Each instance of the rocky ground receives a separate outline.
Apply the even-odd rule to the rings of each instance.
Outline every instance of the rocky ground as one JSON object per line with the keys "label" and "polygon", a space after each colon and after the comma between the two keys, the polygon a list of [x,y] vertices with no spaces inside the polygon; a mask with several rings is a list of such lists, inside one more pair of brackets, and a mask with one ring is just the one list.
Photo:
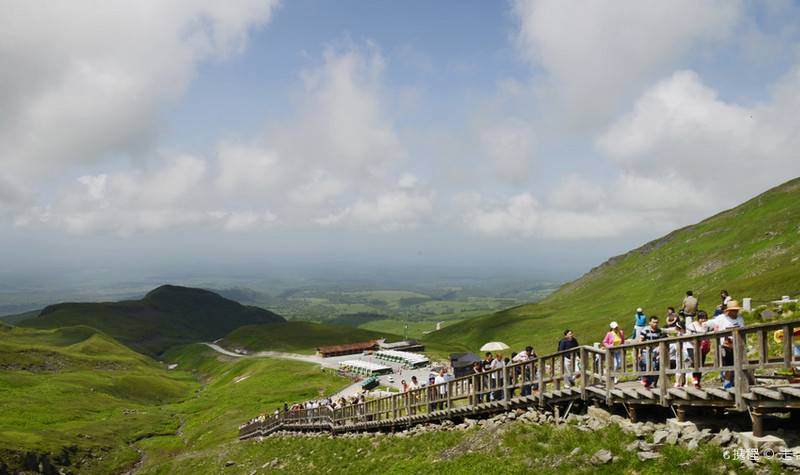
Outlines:
{"label": "rocky ground", "polygon": [[[392,433],[373,432],[347,433],[334,435],[327,433],[299,433],[280,431],[270,435],[265,439],[276,438],[407,438],[426,433],[445,431],[473,431],[462,442],[443,451],[438,457],[445,459],[467,453],[482,451],[496,447],[500,438],[492,435],[501,433],[513,424],[556,425],[581,431],[602,433],[603,429],[612,424],[619,426],[624,432],[635,435],[636,439],[624,448],[629,452],[636,452],[639,460],[646,461],[661,458],[663,447],[679,445],[691,450],[707,444],[722,448],[723,456],[739,460],[748,468],[757,473],[768,473],[771,469],[767,466],[769,462],[778,462],[782,470],[800,473],[800,428],[780,429],[766,437],[756,438],[750,432],[738,431],[727,428],[718,429],[719,421],[714,424],[680,422],[676,419],[668,419],[663,423],[651,421],[633,423],[627,418],[611,413],[600,407],[593,406],[586,408],[585,414],[570,414],[565,418],[556,419],[556,415],[548,411],[540,411],[533,408],[516,410],[485,419],[465,419],[457,423],[448,420],[437,424],[421,424],[408,429]],[[619,459],[608,450],[599,450],[591,454],[582,454],[581,447],[575,447],[570,456],[585,456],[588,462],[594,465],[614,464]],[[280,468],[281,460],[275,459],[269,463],[270,468]]]}

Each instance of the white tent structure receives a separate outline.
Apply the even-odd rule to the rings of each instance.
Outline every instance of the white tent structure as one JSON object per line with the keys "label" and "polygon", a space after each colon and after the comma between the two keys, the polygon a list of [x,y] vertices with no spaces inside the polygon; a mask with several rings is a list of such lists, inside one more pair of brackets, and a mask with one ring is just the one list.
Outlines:
{"label": "white tent structure", "polygon": [[377,358],[386,361],[404,364],[410,367],[415,367],[422,366],[428,363],[429,359],[425,356],[420,354],[409,352],[393,350],[379,350],[373,355]]}
{"label": "white tent structure", "polygon": [[366,361],[356,360],[347,360],[345,361],[339,362],[339,369],[351,373],[366,375],[386,374],[392,372],[392,368],[387,366]]}

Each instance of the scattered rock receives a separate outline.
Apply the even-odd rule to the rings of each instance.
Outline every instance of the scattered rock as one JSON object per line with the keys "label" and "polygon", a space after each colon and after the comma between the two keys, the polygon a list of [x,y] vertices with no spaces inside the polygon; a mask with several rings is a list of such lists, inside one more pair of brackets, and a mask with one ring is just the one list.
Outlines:
{"label": "scattered rock", "polygon": [[596,406],[590,406],[587,410],[587,416],[603,420],[608,420],[611,418],[611,414],[606,410]]}
{"label": "scattered rock", "polygon": [[658,430],[653,433],[653,442],[656,444],[663,444],[666,440],[669,435],[669,432],[665,430]]}
{"label": "scattered rock", "polygon": [[575,447],[570,453],[571,456],[576,456],[580,454],[582,450],[580,447]]}
{"label": "scattered rock", "polygon": [[712,445],[723,447],[727,445],[731,442],[732,438],[732,434],[729,429],[725,428],[718,433],[714,436],[712,438],[709,442]]}
{"label": "scattered rock", "polygon": [[661,453],[647,451],[645,452],[639,452],[637,455],[640,461],[645,461],[657,459],[662,457]]}
{"label": "scattered rock", "polygon": [[609,450],[605,449],[601,449],[596,452],[592,455],[590,462],[594,465],[603,465],[611,462],[613,458],[613,454]]}
{"label": "scattered rock", "polygon": [[224,465],[225,467],[229,467],[234,465],[237,463],[234,461],[228,460],[230,461],[226,461]]}
{"label": "scattered rock", "polygon": [[680,434],[677,432],[672,431],[670,432],[669,432],[665,440],[666,443],[670,445],[676,445],[678,441]]}

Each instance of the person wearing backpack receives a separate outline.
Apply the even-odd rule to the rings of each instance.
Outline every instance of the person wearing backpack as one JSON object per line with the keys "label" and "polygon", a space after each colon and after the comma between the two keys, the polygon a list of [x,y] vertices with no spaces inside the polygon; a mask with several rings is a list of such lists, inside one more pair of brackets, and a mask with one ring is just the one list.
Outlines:
{"label": "person wearing backpack", "polygon": [[641,307],[638,307],[634,316],[634,328],[632,334],[634,340],[637,340],[640,332],[646,328],[648,320]]}

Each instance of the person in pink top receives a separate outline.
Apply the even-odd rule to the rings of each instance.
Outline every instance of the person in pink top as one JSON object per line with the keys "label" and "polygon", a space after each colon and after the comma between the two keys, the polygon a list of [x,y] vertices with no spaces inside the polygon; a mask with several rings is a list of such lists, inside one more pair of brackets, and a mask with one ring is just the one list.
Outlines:
{"label": "person in pink top", "polygon": [[[610,329],[602,342],[604,347],[611,351],[611,348],[621,346],[625,341],[624,333],[615,320],[610,323]],[[617,350],[613,351],[614,371],[619,370],[621,366],[621,360],[622,352]],[[613,382],[617,383],[617,378],[615,377]]]}

